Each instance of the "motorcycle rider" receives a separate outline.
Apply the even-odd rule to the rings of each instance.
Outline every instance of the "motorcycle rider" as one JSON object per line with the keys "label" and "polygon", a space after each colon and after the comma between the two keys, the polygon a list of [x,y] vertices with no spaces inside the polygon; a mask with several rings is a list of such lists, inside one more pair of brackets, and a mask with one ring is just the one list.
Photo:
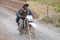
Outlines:
{"label": "motorcycle rider", "polygon": [[[24,17],[20,19],[24,20],[25,19],[27,15],[32,15],[34,18],[33,14],[29,8],[28,10],[29,3],[28,5],[27,3],[22,6],[22,7],[16,14],[17,18],[16,16],[16,23],[18,24],[18,28],[19,26],[20,22],[19,21],[20,17]],[[24,28],[23,26],[22,28]],[[18,29],[18,30],[19,30],[20,29]]]}

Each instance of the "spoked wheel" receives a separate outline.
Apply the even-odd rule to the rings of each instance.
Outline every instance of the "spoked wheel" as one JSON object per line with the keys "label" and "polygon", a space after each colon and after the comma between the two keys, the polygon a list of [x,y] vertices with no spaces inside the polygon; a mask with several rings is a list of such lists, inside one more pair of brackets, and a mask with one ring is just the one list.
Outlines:
{"label": "spoked wheel", "polygon": [[30,25],[28,23],[28,28],[27,26],[28,30],[29,38],[31,40],[34,40],[32,39],[36,40],[37,36],[36,38],[36,34],[34,28]]}
{"label": "spoked wheel", "polygon": [[24,31],[20,26],[18,29],[21,35],[25,32]]}
{"label": "spoked wheel", "polygon": [[28,29],[29,40],[32,40],[31,31],[31,26],[28,24],[27,30]]}

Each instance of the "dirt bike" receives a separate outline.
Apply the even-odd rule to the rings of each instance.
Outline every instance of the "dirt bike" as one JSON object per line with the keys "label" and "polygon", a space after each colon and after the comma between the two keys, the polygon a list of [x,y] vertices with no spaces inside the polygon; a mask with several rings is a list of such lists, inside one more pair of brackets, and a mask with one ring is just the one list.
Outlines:
{"label": "dirt bike", "polygon": [[30,23],[34,22],[33,21],[33,16],[31,15],[27,15],[25,19],[23,17],[20,17],[24,19],[25,20],[21,20],[20,18],[20,22],[23,22],[19,25],[25,27],[23,28],[19,28],[22,30],[20,32],[21,34],[28,33],[29,35],[30,40],[32,39],[31,36],[32,31],[32,27]]}

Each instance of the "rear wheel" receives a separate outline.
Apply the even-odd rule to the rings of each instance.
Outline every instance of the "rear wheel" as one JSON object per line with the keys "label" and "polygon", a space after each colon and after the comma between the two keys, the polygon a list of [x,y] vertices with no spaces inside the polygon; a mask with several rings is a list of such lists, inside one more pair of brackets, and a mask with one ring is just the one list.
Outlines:
{"label": "rear wheel", "polygon": [[21,35],[22,34],[24,33],[24,20],[22,19],[20,19],[20,23],[18,29]]}

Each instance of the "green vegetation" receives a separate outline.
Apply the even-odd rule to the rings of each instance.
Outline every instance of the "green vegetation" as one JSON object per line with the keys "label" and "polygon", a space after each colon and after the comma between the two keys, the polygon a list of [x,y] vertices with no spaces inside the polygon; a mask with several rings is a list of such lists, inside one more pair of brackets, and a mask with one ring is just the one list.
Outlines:
{"label": "green vegetation", "polygon": [[45,17],[41,20],[47,23],[54,23],[54,19],[51,17],[48,18],[47,16]]}
{"label": "green vegetation", "polygon": [[60,17],[53,17],[53,16],[48,18],[47,16],[43,18],[42,17],[42,21],[46,23],[50,23],[56,26],[56,27],[60,27]]}
{"label": "green vegetation", "polygon": [[[60,27],[60,17],[56,16],[58,17],[55,16],[55,18],[50,16],[49,15],[49,19],[48,17],[44,17],[42,20],[47,23],[50,23],[56,26],[56,27]],[[46,1],[41,3],[54,7],[56,12],[60,12],[60,4],[59,0],[51,0],[48,2],[47,3]]]}
{"label": "green vegetation", "polygon": [[50,5],[54,7],[55,7],[57,12],[60,12],[60,4],[55,3],[57,4],[55,4],[51,3]]}
{"label": "green vegetation", "polygon": [[59,27],[60,27],[60,24],[57,24],[54,26]]}
{"label": "green vegetation", "polygon": [[26,2],[28,0],[19,0],[21,1],[25,1]]}
{"label": "green vegetation", "polygon": [[59,24],[60,22],[60,17],[58,20]]}

